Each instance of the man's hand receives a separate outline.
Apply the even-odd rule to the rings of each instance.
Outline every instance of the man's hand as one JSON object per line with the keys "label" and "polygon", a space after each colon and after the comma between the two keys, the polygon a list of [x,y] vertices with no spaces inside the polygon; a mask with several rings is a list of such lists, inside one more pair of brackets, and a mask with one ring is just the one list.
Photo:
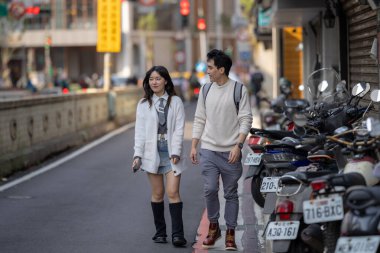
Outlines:
{"label": "man's hand", "polygon": [[241,151],[239,147],[236,144],[231,151],[230,151],[228,163],[234,163],[238,161],[239,158],[240,160],[241,155]]}
{"label": "man's hand", "polygon": [[199,164],[198,160],[197,159],[197,149],[193,147],[192,146],[190,154],[190,158],[193,164]]}

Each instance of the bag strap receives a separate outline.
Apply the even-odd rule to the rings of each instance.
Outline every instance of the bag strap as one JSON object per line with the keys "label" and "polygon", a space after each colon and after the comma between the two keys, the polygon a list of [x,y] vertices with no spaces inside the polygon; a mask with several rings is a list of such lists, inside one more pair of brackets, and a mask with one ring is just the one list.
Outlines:
{"label": "bag strap", "polygon": [[204,106],[205,104],[206,98],[209,91],[211,87],[212,83],[208,83],[204,84],[204,85],[202,89],[203,89],[202,95],[203,93]]}
{"label": "bag strap", "polygon": [[237,113],[238,115],[240,102],[242,95],[242,90],[243,84],[239,83],[236,81],[235,80],[234,95],[234,101],[236,108]]}
{"label": "bag strap", "polygon": [[[235,80],[234,91],[234,101],[236,109],[237,115],[239,111],[240,102],[242,95],[242,90],[243,84],[239,83],[236,81]],[[212,83],[206,83],[202,88],[203,90],[202,95],[203,93],[204,106],[205,104],[206,98],[209,91],[211,87]]]}

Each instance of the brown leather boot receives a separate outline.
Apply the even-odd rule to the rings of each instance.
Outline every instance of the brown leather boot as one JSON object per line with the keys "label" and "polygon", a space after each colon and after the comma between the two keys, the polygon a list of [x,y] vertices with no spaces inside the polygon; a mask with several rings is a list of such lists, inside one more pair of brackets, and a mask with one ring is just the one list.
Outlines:
{"label": "brown leather boot", "polygon": [[225,250],[234,251],[238,250],[235,242],[235,230],[233,229],[227,229],[226,233],[225,244]]}
{"label": "brown leather boot", "polygon": [[218,223],[210,223],[209,228],[208,234],[206,238],[203,242],[202,247],[206,249],[210,248],[214,246],[216,241],[221,238],[221,231]]}

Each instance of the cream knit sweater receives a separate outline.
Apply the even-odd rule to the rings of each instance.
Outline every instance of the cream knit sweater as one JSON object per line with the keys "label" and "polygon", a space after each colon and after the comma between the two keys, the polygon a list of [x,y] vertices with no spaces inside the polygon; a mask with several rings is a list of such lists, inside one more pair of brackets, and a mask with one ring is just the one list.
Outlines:
{"label": "cream knit sweater", "polygon": [[194,119],[192,138],[201,139],[201,148],[221,152],[229,152],[235,144],[237,144],[239,133],[248,134],[252,124],[252,115],[248,92],[245,86],[243,86],[239,108],[239,112],[237,115],[234,99],[234,91],[235,81],[229,79],[226,83],[220,86],[215,83],[212,84],[206,98],[206,101],[203,100],[203,90],[201,87]]}

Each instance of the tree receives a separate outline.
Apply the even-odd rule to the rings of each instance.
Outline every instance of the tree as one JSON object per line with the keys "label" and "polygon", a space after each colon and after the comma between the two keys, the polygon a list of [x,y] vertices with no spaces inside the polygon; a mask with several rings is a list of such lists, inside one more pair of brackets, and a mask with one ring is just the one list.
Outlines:
{"label": "tree", "polygon": [[1,71],[1,76],[0,87],[2,86],[6,88],[12,87],[12,84],[10,76],[10,72],[9,63],[18,47],[11,47],[10,44],[17,45],[21,40],[24,30],[24,18],[20,15],[15,16],[10,13],[6,15],[0,17],[0,33],[1,65],[0,67]]}

